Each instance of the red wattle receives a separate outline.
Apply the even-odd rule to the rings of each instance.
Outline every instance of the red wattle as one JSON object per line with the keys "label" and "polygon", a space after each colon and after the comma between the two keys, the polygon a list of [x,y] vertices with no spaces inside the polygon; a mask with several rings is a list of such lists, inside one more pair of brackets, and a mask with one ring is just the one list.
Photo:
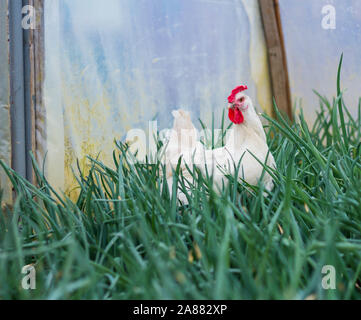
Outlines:
{"label": "red wattle", "polygon": [[231,121],[235,124],[242,124],[244,122],[244,118],[243,114],[239,108],[235,107],[229,109],[229,117],[230,121]]}

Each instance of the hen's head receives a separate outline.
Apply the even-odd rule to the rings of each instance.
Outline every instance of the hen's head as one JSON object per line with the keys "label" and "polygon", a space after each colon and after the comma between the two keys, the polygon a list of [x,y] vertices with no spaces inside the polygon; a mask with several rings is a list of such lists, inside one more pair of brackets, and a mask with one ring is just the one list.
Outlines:
{"label": "hen's head", "polygon": [[247,86],[242,86],[237,87],[233,90],[231,94],[228,98],[229,105],[228,106],[228,112],[229,118],[234,124],[238,125],[242,124],[249,115],[254,110],[251,98],[244,94],[244,91],[248,89]]}

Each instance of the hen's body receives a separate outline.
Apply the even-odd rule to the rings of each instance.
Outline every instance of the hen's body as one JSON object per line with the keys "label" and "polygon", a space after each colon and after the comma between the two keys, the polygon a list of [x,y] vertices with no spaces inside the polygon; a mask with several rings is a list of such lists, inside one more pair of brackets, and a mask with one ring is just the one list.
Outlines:
{"label": "hen's body", "polygon": [[[189,113],[179,110],[173,113],[175,118],[174,122],[173,133],[170,139],[166,150],[167,166],[167,182],[171,193],[173,180],[172,173],[176,166],[180,157],[183,157],[180,168],[184,176],[192,183],[192,177],[186,167],[192,168],[194,164],[201,172],[204,176],[208,175],[212,175],[215,186],[220,190],[223,185],[227,186],[228,180],[226,175],[234,176],[238,167],[238,178],[245,181],[251,185],[257,185],[263,174],[263,182],[266,189],[270,191],[273,187],[273,181],[268,172],[264,170],[264,164],[274,169],[276,166],[273,156],[269,151],[264,130],[260,120],[255,110],[249,97],[239,93],[234,97],[236,102],[229,107],[232,108],[240,108],[235,111],[241,113],[241,115],[237,115],[241,123],[235,124],[233,129],[230,130],[225,147],[219,148],[212,150],[207,150],[197,139],[196,129],[191,121]],[[187,202],[185,195],[178,192],[178,198],[183,202]]]}
{"label": "hen's body", "polygon": [[[275,163],[272,155],[268,150],[268,146],[265,140],[252,129],[245,126],[236,126],[232,133],[234,137],[230,137],[227,142],[225,147],[219,148],[213,150],[197,149],[195,153],[194,162],[204,175],[208,173],[212,172],[214,181],[218,188],[221,188],[223,184],[227,185],[228,180],[225,175],[232,175],[233,177],[238,167],[238,177],[244,180],[251,185],[257,185],[264,169],[262,164],[266,164],[271,167],[275,168]],[[271,190],[273,186],[273,182],[271,176],[265,171],[263,181],[267,189]]]}

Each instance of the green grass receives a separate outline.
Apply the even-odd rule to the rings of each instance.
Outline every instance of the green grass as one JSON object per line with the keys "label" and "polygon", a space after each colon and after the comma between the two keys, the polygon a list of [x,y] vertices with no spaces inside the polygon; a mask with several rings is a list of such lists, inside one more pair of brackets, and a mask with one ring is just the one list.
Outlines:
{"label": "green grass", "polygon": [[[301,115],[296,124],[291,125],[277,112],[277,121],[268,118],[268,140],[279,169],[274,173],[275,189],[265,197],[262,185],[254,187],[242,185],[230,176],[230,186],[218,195],[212,190],[210,179],[193,172],[196,182],[191,193],[189,206],[181,206],[174,197],[170,198],[167,188],[161,184],[164,171],[161,164],[130,164],[125,156],[127,147],[119,143],[114,155],[114,167],[110,168],[95,159],[89,158],[90,171],[87,176],[78,176],[79,196],[76,202],[56,193],[34,162],[39,187],[30,184],[1,162],[2,166],[12,181],[17,197],[13,207],[0,213],[0,299],[304,299],[308,297],[320,299],[361,299],[361,267],[361,102],[357,120],[350,117],[343,98],[338,79],[338,97],[330,101],[320,95],[320,107],[316,121],[312,128],[308,126]],[[37,289],[28,291],[21,288],[22,267],[28,264],[35,264]],[[337,290],[322,290],[323,265],[332,265],[336,268]],[[184,183],[182,177],[176,177],[181,189]]]}

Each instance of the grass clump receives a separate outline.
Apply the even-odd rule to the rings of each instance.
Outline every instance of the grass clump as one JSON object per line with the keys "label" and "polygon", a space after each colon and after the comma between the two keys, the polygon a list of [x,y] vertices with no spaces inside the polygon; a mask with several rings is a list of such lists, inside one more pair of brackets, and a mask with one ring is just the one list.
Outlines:
{"label": "grass clump", "polygon": [[[291,125],[278,113],[278,120],[269,119],[268,141],[278,167],[274,174],[275,188],[266,198],[262,184],[255,187],[242,185],[230,176],[230,185],[219,194],[212,190],[210,179],[193,172],[196,183],[191,193],[189,205],[183,206],[170,196],[166,185],[162,184],[164,169],[160,163],[152,164],[131,163],[126,159],[127,146],[118,143],[114,156],[114,168],[107,167],[96,159],[89,158],[90,174],[78,176],[79,196],[75,202],[54,191],[34,161],[38,187],[33,186],[1,162],[2,166],[12,181],[17,197],[12,209],[1,206],[0,223],[0,299],[254,299],[360,299],[361,274],[361,109],[360,105],[358,119],[353,119],[348,112],[338,85],[338,97],[330,101],[320,95],[320,108],[314,125],[310,129],[301,114],[297,123]],[[36,290],[25,290],[21,288],[22,267],[32,263],[36,271]],[[327,265],[334,265],[336,272],[336,290],[322,289],[322,268]],[[181,188],[185,183],[180,175],[174,178]]]}

